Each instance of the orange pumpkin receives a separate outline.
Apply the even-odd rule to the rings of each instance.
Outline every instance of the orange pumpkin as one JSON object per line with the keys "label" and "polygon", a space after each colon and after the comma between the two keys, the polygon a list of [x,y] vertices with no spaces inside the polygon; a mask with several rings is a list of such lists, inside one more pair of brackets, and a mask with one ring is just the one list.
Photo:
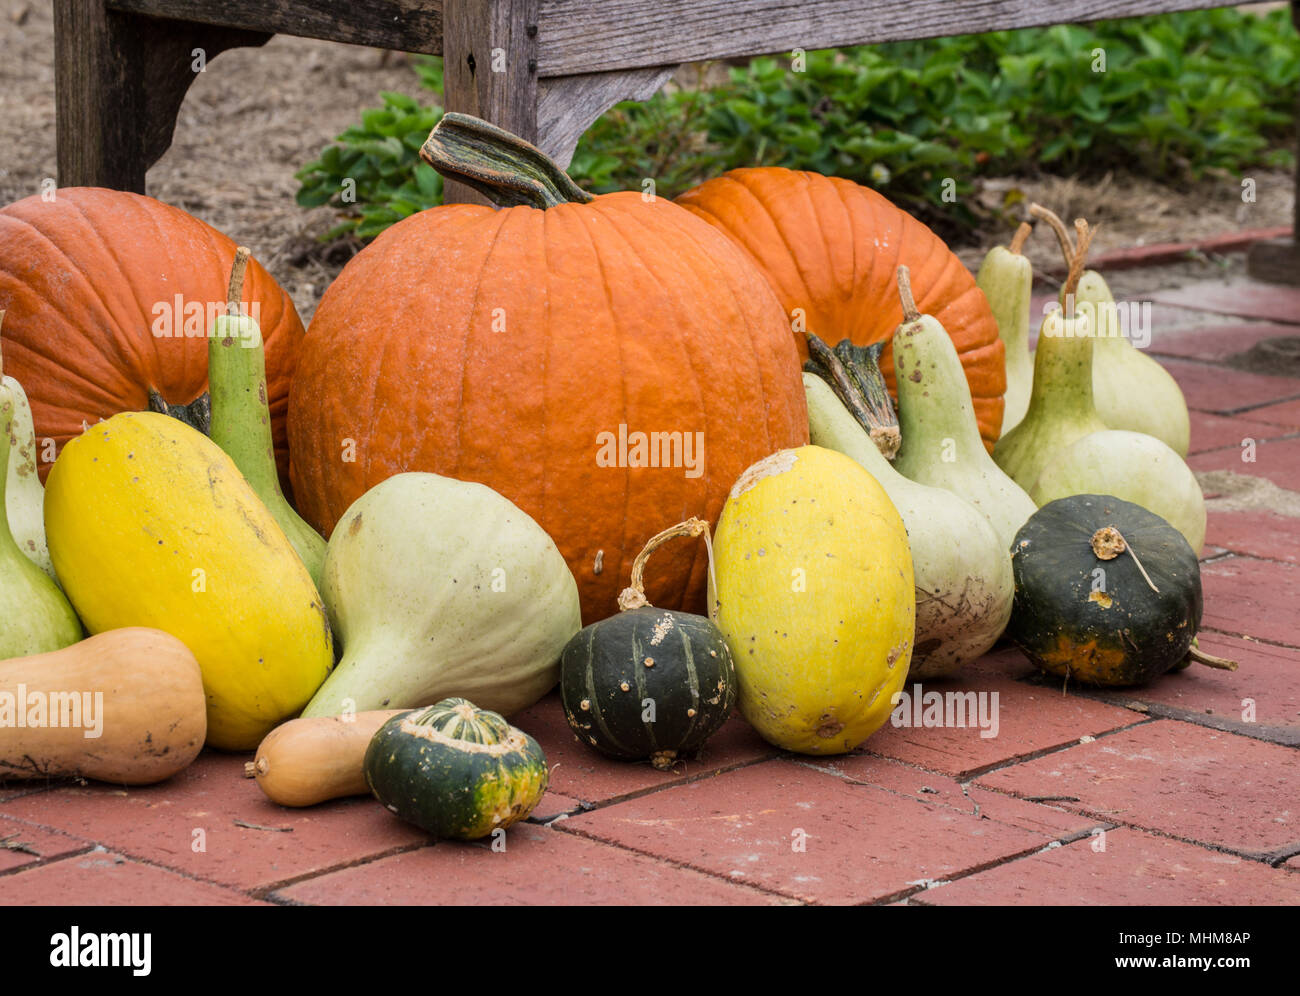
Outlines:
{"label": "orange pumpkin", "polygon": [[[1004,349],[991,308],[968,269],[928,227],[871,189],[843,179],[773,167],[738,169],[706,182],[680,196],[676,202],[728,234],[764,272],[789,316],[801,309],[805,327],[830,345],[847,338],[860,346],[883,340],[889,343],[903,316],[894,279],[900,264],[909,267],[920,311],[939,320],[954,341],[968,380],[981,435],[990,451],[1000,432],[1005,386]],[[891,345],[887,345],[879,363],[896,400]]]}
{"label": "orange pumpkin", "polygon": [[[669,201],[626,191],[590,199],[533,147],[477,119],[449,113],[426,143],[426,157],[443,172],[469,182],[467,158],[497,157],[476,173],[475,186],[513,206],[448,205],[421,212],[391,227],[349,262],[324,296],[309,328],[293,383],[289,414],[292,478],[302,515],[327,534],[350,504],[368,489],[400,471],[425,471],[486,484],[517,504],[551,535],[577,578],[586,623],[611,615],[638,550],[667,524],[698,514],[714,522],[737,475],[764,455],[808,441],[807,415],[795,342],[778,302],[761,275],[726,237]],[[685,544],[658,561],[647,596],[657,607],[702,610],[707,566],[703,549]],[[658,441],[659,466],[650,466],[650,434],[676,434]]]}
{"label": "orange pumpkin", "polygon": [[[138,194],[95,188],[69,188],[56,190],[51,201],[35,195],[0,209],[0,309],[4,309],[4,369],[22,384],[32,405],[37,438],[52,438],[59,449],[88,425],[127,410],[168,411],[204,428],[202,410],[207,388],[208,331],[217,308],[224,308],[227,280],[237,246],[231,239],[179,209]],[[290,298],[258,263],[249,262],[244,299],[259,322],[265,343],[269,402],[281,475],[287,476],[288,459],[284,423],[295,351],[305,332]],[[52,463],[42,460],[39,470],[43,480]]]}

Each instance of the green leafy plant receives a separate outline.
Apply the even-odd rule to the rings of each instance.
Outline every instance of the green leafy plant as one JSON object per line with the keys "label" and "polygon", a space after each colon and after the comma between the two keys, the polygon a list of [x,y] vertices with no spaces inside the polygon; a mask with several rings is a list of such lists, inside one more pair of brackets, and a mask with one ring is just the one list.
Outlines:
{"label": "green leafy plant", "polygon": [[[778,165],[839,175],[873,187],[953,235],[975,223],[965,196],[980,177],[1039,171],[1086,176],[1119,169],[1182,183],[1216,172],[1289,165],[1294,159],[1294,95],[1300,83],[1300,45],[1285,9],[1259,16],[1228,8],[1168,15],[807,53],[800,73],[785,59],[761,58],[731,70],[722,81],[678,80],[646,103],[620,103],[591,127],[576,149],[569,173],[588,190],[642,189],[650,177],[659,196],[673,196],[707,177],[741,166]],[[361,120],[298,174],[302,205],[333,204],[341,221],[326,237],[349,232],[368,239],[399,219],[441,201],[441,179],[418,159],[418,148],[442,112],[401,94],[384,93],[384,107],[363,112]],[[424,87],[441,94],[441,61],[427,58],[414,62]]]}

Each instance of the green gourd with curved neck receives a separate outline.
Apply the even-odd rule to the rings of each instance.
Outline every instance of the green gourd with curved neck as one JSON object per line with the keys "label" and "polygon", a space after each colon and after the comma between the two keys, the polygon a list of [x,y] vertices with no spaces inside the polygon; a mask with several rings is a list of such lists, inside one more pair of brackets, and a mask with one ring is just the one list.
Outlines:
{"label": "green gourd with curved neck", "polygon": [[[1189,415],[1184,397],[1176,381],[1161,365],[1134,345],[1132,328],[1126,336],[1115,300],[1104,278],[1096,271],[1088,270],[1081,275],[1074,296],[1074,308],[1092,315],[1094,330],[1093,381],[1094,401],[1098,414],[1111,429],[1141,432],[1161,440],[1183,458],[1188,455],[1190,439]],[[1136,321],[1136,315],[1130,310],[1131,321]]]}
{"label": "green gourd with curved neck", "polygon": [[1016,533],[1037,507],[1019,484],[1008,477],[988,454],[981,438],[967,382],[951,339],[936,318],[919,314],[915,306],[906,267],[899,267],[899,284],[905,317],[894,335],[893,352],[899,403],[900,449],[893,465],[903,475],[915,481],[952,492],[971,504],[992,526],[1007,551]]}
{"label": "green gourd with curved neck", "polygon": [[319,590],[326,549],[325,539],[299,516],[283,496],[276,466],[267,393],[264,346],[258,322],[241,313],[242,286],[249,250],[239,246],[232,266],[226,315],[216,318],[209,337],[209,388],[211,400],[210,438],[230,457],[286,535]]}
{"label": "green gourd with curved neck", "polygon": [[1032,229],[1028,223],[1022,223],[1008,247],[996,246],[988,252],[979,269],[975,282],[985,294],[995,318],[1004,347],[1007,380],[1001,434],[1005,434],[1022,420],[1028,408],[1033,378],[1033,356],[1028,340],[1032,286],[1032,264],[1020,251]]}
{"label": "green gourd with curved neck", "polygon": [[[0,660],[59,650],[78,642],[83,634],[81,623],[65,596],[53,580],[20,550],[11,531],[7,514],[0,514]],[[0,378],[0,467],[8,467],[16,404],[15,393]],[[0,473],[0,513],[7,510],[7,473]]]}

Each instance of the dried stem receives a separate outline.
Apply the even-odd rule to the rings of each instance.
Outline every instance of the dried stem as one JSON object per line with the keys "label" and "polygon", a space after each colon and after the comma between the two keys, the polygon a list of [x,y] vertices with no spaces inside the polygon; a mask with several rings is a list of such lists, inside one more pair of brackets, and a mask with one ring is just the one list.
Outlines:
{"label": "dried stem", "polygon": [[916,306],[910,282],[910,273],[907,266],[899,265],[897,271],[897,279],[899,294],[904,316],[904,321],[909,323],[917,321],[922,317]]}
{"label": "dried stem", "polygon": [[1193,661],[1215,669],[1233,671],[1238,670],[1238,663],[1228,659],[1205,653],[1194,642],[1188,651],[1188,655]]}
{"label": "dried stem", "polygon": [[697,517],[694,517],[670,527],[653,536],[645,545],[634,561],[631,574],[631,585],[623,590],[618,599],[620,612],[650,605],[645,596],[643,575],[646,562],[652,553],[669,540],[683,536],[697,537],[708,529],[707,522]]}
{"label": "dried stem", "polygon": [[1088,250],[1096,228],[1090,228],[1085,219],[1081,218],[1075,220],[1076,234],[1076,248],[1071,261],[1066,281],[1062,289],[1064,296],[1068,299],[1073,296],[1077,288],[1078,282],[1082,275],[1086,261]]}
{"label": "dried stem", "polygon": [[238,314],[242,297],[247,263],[251,253],[247,247],[239,246],[236,251],[232,265],[227,294],[227,313],[231,315]]}
{"label": "dried stem", "polygon": [[1033,230],[1033,226],[1026,222],[1022,222],[1018,228],[1009,245],[1009,251],[1014,254],[1018,255],[1022,254],[1023,248],[1026,242]]}
{"label": "dried stem", "polygon": [[1031,216],[1046,221],[1051,227],[1056,235],[1067,268],[1072,262],[1075,255],[1075,250],[1065,225],[1061,218],[1050,210],[1036,203],[1031,203],[1029,210]]}

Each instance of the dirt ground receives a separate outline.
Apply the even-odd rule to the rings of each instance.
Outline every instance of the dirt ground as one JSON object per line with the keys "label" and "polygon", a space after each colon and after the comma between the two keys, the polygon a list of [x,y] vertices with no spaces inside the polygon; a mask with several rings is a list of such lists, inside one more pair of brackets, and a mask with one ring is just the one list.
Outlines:
{"label": "dirt ground", "polygon": [[[172,147],[147,175],[147,193],[185,209],[246,244],[289,291],[306,321],[324,290],[351,254],[345,246],[324,252],[315,239],[332,225],[330,209],[302,210],[293,199],[298,186],[292,175],[389,89],[428,99],[407,63],[377,50],[277,35],[264,48],[232,50],[212,59],[190,90],[179,116]],[[986,182],[979,196],[994,203],[1016,188],[1069,219],[1081,213],[1101,226],[1092,251],[1169,241],[1184,241],[1228,231],[1288,224],[1292,218],[1294,181],[1289,171],[1257,171],[1255,203],[1243,203],[1240,179],[1209,180],[1194,189],[1176,189],[1147,180],[1109,177],[1093,184],[1049,178],[1009,178]],[[56,175],[52,18],[49,5],[29,0],[0,0],[0,204],[37,193],[41,180]],[[1241,255],[1115,274],[1114,291],[1122,295],[1231,272],[1242,267]],[[1027,250],[1037,266],[1058,262],[1054,239],[1035,236]],[[988,246],[1006,240],[1006,233],[989,232],[984,245],[962,248],[958,254],[974,267]]]}

